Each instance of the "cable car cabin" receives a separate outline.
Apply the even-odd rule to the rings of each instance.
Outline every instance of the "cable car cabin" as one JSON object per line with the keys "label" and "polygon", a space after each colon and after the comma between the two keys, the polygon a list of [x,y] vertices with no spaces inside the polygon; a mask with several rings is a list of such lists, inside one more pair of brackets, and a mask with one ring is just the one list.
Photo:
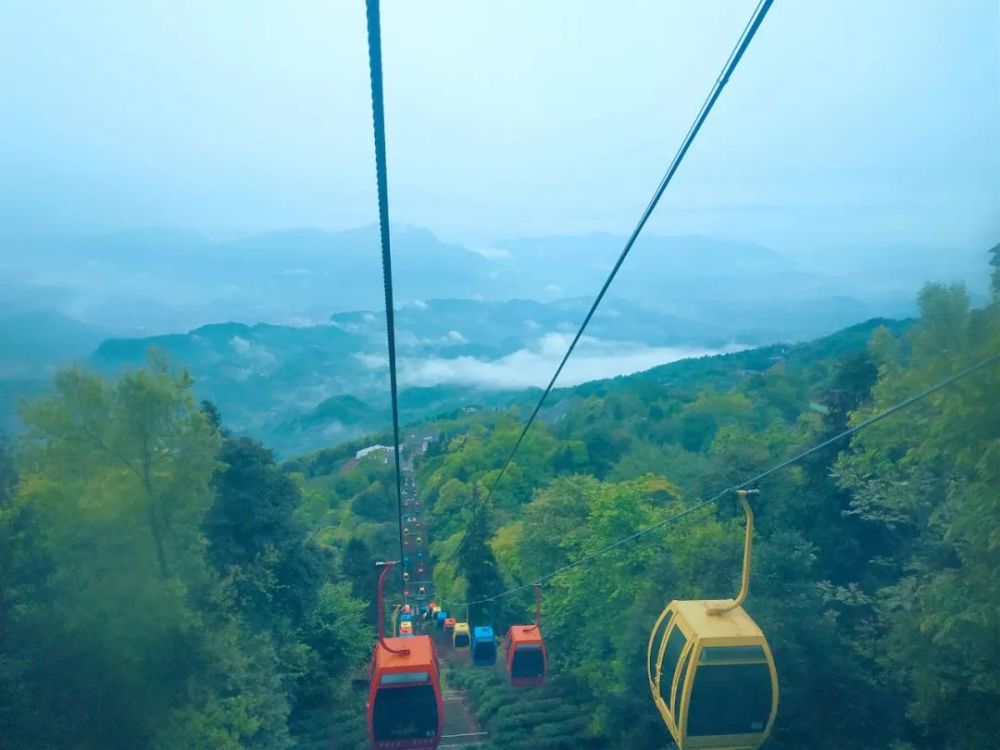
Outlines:
{"label": "cable car cabin", "polygon": [[778,681],[772,653],[762,631],[742,607],[749,590],[754,514],[747,498],[758,491],[741,489],[736,492],[746,517],[741,588],[735,599],[716,601],[671,601],[656,620],[647,646],[647,674],[653,699],[679,750],[711,748],[721,750],[752,750],[764,743],[772,728],[778,707]]}
{"label": "cable car cabin", "polygon": [[408,581],[410,580],[410,576],[409,572],[404,571],[403,576],[404,581]]}
{"label": "cable car cabin", "polygon": [[758,747],[768,736],[776,716],[778,701],[778,682],[772,654],[762,631],[740,606],[714,615],[709,608],[729,602],[673,601],[667,606],[655,626],[648,649],[648,673],[654,701],[680,750],[700,748],[724,748],[728,750],[750,750]]}
{"label": "cable car cabin", "polygon": [[462,622],[456,622],[454,625],[452,646],[457,649],[462,649],[469,648],[471,640],[469,627],[468,623]]}
{"label": "cable car cabin", "polygon": [[452,638],[455,628],[456,622],[455,618],[451,617],[446,617],[443,623],[443,629],[444,633],[447,638]]}
{"label": "cable car cabin", "polygon": [[[413,636],[408,638],[387,638],[377,643],[371,665],[371,683],[367,706],[368,731],[373,750],[401,750],[405,748],[437,748],[443,731],[443,707],[435,649],[429,636]],[[387,649],[398,650],[394,654]]]}
{"label": "cable car cabin", "polygon": [[536,602],[535,625],[511,625],[505,638],[506,668],[511,684],[517,686],[540,685],[544,683],[547,670],[547,654],[540,627],[541,615],[541,588],[539,583],[533,584]]}
{"label": "cable car cabin", "polygon": [[473,666],[491,666],[495,665],[497,656],[495,636],[492,627],[488,626],[478,626],[473,629],[473,633],[471,643],[471,655]]}
{"label": "cable car cabin", "polygon": [[547,669],[547,654],[540,630],[537,626],[514,625],[509,628],[505,641],[507,671],[512,685],[519,686],[541,685],[544,681]]}

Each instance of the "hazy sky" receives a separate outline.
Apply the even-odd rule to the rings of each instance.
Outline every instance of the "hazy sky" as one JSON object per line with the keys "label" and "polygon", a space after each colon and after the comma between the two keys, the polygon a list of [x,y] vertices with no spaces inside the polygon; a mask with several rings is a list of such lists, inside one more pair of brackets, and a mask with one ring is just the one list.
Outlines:
{"label": "hazy sky", "polygon": [[[0,6],[0,224],[9,231],[93,232],[148,225],[186,226],[216,233],[291,226],[352,227],[375,221],[371,123],[363,0],[5,0]],[[426,226],[445,238],[476,246],[525,235],[630,230],[754,6],[754,0],[383,1],[383,21],[392,220]],[[667,234],[693,233],[753,240],[786,249],[915,241],[947,246],[988,246],[1000,239],[1000,6],[995,0],[778,0],[662,203],[650,229]]]}

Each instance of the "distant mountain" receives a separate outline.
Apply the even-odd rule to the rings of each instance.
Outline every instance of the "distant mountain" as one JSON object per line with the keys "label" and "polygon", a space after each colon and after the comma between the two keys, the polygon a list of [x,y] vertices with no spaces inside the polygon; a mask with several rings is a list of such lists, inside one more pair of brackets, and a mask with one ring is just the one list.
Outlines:
{"label": "distant mountain", "polygon": [[[383,297],[378,230],[371,226],[336,232],[295,228],[216,240],[185,229],[143,229],[85,238],[60,237],[6,239],[0,261],[0,309],[13,313],[48,308],[124,335],[136,336],[191,329],[217,320],[304,326],[325,321],[331,313],[379,309]],[[744,320],[750,328],[779,335],[810,336],[818,332],[812,322],[795,330],[802,312],[816,317],[846,304],[855,306],[850,317],[827,320],[825,331],[873,315],[911,314],[913,296],[925,279],[966,280],[974,292],[985,290],[986,249],[941,249],[906,246],[845,249],[841,251],[781,253],[754,243],[693,236],[641,235],[610,292],[640,307],[728,332],[734,319]],[[530,238],[471,248],[443,241],[426,229],[394,225],[392,233],[396,301],[402,305],[433,299],[460,299],[498,302],[514,299],[547,302],[593,297],[623,246],[624,238],[607,234]]]}
{"label": "distant mountain", "polygon": [[[444,353],[454,356],[498,356],[512,352],[546,332],[575,333],[593,300],[581,297],[544,303],[532,300],[514,299],[499,302],[456,299],[442,299],[408,304],[396,311],[395,318],[398,339],[403,350],[413,354]],[[723,346],[740,337],[741,321],[732,321],[726,326],[713,325],[647,308],[623,299],[610,298],[594,318],[587,334],[597,338],[640,342],[651,345]],[[377,310],[335,314],[329,319],[333,325],[364,336],[374,343],[382,344],[386,335],[384,312]]]}
{"label": "distant mountain", "polygon": [[0,319],[0,379],[45,377],[57,366],[88,356],[107,334],[98,328],[85,324],[52,310],[44,310],[10,316]]}
{"label": "distant mountain", "polygon": [[[228,422],[289,452],[378,429],[386,423],[385,325],[377,227],[372,226],[337,233],[303,228],[214,240],[187,230],[146,229],[95,237],[19,240],[0,256],[0,427],[10,426],[17,394],[40,392],[53,368],[80,357],[107,374],[142,363],[150,346],[161,349],[195,373],[199,394],[218,403]],[[982,294],[988,270],[985,253],[900,246],[789,255],[752,243],[689,237],[641,236],[582,340],[560,385],[644,370],[676,359],[776,342],[808,340],[874,317],[904,317],[914,312],[914,296],[924,279],[968,281],[974,296]],[[620,250],[624,239],[604,234],[526,239],[471,249],[442,241],[423,228],[393,226],[397,343],[406,420],[469,406],[501,405],[546,382]]]}
{"label": "distant mountain", "polygon": [[[17,395],[42,392],[52,368],[75,357],[108,375],[143,364],[154,347],[193,373],[199,397],[214,401],[234,430],[260,437],[286,455],[383,429],[389,422],[384,313],[377,310],[334,313],[324,325],[294,326],[229,322],[198,327],[186,333],[133,338],[108,338],[95,347],[98,331],[57,314],[26,315],[0,321],[0,334],[5,342],[6,376],[0,375],[0,422],[9,425]],[[545,303],[532,300],[482,301],[463,299],[412,301],[395,311],[401,411],[404,424],[465,408],[490,408],[530,402],[530,394],[547,380],[591,303],[586,297]],[[853,299],[785,300],[760,310],[747,303],[721,301],[699,319],[664,313],[612,296],[599,310],[559,383],[563,385],[648,369],[665,362],[776,341],[801,340],[830,330],[831,323],[854,322],[866,309]]]}
{"label": "distant mountain", "polygon": [[[21,310],[38,296],[65,313],[129,335],[185,330],[218,320],[300,325],[320,322],[332,312],[376,308],[382,300],[382,278],[377,227],[371,226],[339,233],[308,229],[267,232],[226,240],[213,240],[194,232],[163,229],[136,230],[95,237],[19,240],[0,261],[0,274],[12,280],[0,290],[0,303],[9,298]],[[475,294],[489,286],[490,261],[459,246],[442,242],[426,229],[394,227],[393,239],[397,300]]]}
{"label": "distant mountain", "polygon": [[[151,347],[162,351],[194,374],[198,396],[214,401],[234,429],[259,436],[283,452],[298,451],[383,428],[389,422],[384,314],[372,310],[333,314],[327,324],[301,327],[231,323],[202,326],[185,333],[139,338],[113,338],[101,343],[88,362],[109,376],[124,367],[142,365]],[[401,392],[400,405],[404,421],[426,418],[460,408],[504,406],[519,400],[548,377],[591,302],[583,298],[546,303],[526,300],[500,302],[448,299],[406,304],[397,310],[396,327]],[[707,325],[646,309],[622,300],[610,300],[582,342],[566,378],[570,381],[588,378],[591,373],[625,372],[694,353],[719,350],[733,343],[733,330]]]}

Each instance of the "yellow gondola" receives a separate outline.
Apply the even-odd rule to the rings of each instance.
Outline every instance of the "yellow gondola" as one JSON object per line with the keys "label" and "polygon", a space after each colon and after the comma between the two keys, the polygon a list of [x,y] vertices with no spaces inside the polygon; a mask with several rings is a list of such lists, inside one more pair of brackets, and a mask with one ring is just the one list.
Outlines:
{"label": "yellow gondola", "polygon": [[746,597],[749,585],[753,515],[744,490],[738,494],[747,518],[741,591],[735,600],[713,601],[671,601],[659,616],[651,632],[647,652],[647,673],[653,699],[679,750],[751,750],[760,746],[771,732],[778,706],[778,682],[773,657],[763,632],[741,606]]}
{"label": "yellow gondola", "polygon": [[453,647],[457,649],[469,648],[471,640],[469,625],[467,622],[456,622],[453,634]]}

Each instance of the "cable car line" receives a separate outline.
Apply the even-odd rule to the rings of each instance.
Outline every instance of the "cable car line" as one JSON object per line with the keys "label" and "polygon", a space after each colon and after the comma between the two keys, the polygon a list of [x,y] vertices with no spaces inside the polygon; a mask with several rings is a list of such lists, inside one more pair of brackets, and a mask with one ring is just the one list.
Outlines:
{"label": "cable car line", "polygon": [[384,107],[379,4],[379,0],[367,0],[367,24],[375,153],[380,237],[386,319],[387,343],[389,366],[394,458],[400,558],[404,557],[402,486],[396,364],[393,293],[388,202]]}
{"label": "cable car line", "polygon": [[717,502],[735,492],[748,488],[817,452],[856,434],[913,405],[941,390],[993,364],[1000,362],[1000,351],[918,392],[830,438],[810,447],[791,457],[737,484],[730,486],[709,498],[607,545],[599,550],[584,556],[557,569],[534,579],[530,582],[478,600],[458,603],[441,601],[453,607],[472,606],[495,601],[536,586],[572,569],[597,559],[628,543],[682,519]]}
{"label": "cable car line", "polygon": [[673,177],[736,67],[740,61],[772,4],[774,0],[760,0],[756,8],[694,120],[663,177],[602,286],[557,368],[534,408],[483,502],[488,502],[496,489],[567,362],[586,329],[614,279]]}
{"label": "cable car line", "polygon": [[[696,747],[731,747],[730,737],[751,737],[757,745],[769,735],[777,712],[778,684],[774,661],[763,633],[741,606],[749,588],[753,512],[747,500],[748,489],[766,478],[917,403],[948,386],[1000,360],[998,352],[746,480],[524,584],[481,599],[451,605],[454,609],[476,605],[487,604],[533,587],[536,601],[534,625],[510,625],[505,641],[506,669],[511,685],[543,685],[547,677],[547,651],[541,631],[541,586],[563,573],[603,557],[610,552],[680,520],[737,491],[747,518],[740,594],[733,601],[670,601],[652,628],[647,648],[647,673],[654,700],[679,749],[688,750],[688,736],[696,737]],[[385,635],[383,585],[394,563],[386,562],[378,581],[378,630],[371,662],[367,707],[368,733],[374,750],[403,747],[437,748],[443,739],[478,736],[486,733],[443,735],[444,713],[437,648],[431,636],[414,632],[415,623],[406,600],[409,575],[404,572],[403,604],[393,610],[393,621],[402,606],[398,637]],[[380,238],[385,304],[400,556],[405,569],[408,528],[404,527],[403,496],[388,195],[379,0],[366,0]],[[494,480],[483,503],[488,503],[616,276],[774,2],[760,0],[660,182]],[[752,708],[756,713],[748,720],[738,715],[720,723],[717,703],[706,687],[699,695],[695,683],[696,672],[738,683],[748,668],[770,683],[755,696],[769,702]],[[496,662],[496,643],[492,628],[472,628],[431,604],[427,609],[454,649],[469,649],[472,664],[487,667]],[[678,632],[683,643],[676,658],[670,649]],[[653,648],[659,636],[660,644],[654,664]],[[477,657],[477,641],[484,649]]]}

